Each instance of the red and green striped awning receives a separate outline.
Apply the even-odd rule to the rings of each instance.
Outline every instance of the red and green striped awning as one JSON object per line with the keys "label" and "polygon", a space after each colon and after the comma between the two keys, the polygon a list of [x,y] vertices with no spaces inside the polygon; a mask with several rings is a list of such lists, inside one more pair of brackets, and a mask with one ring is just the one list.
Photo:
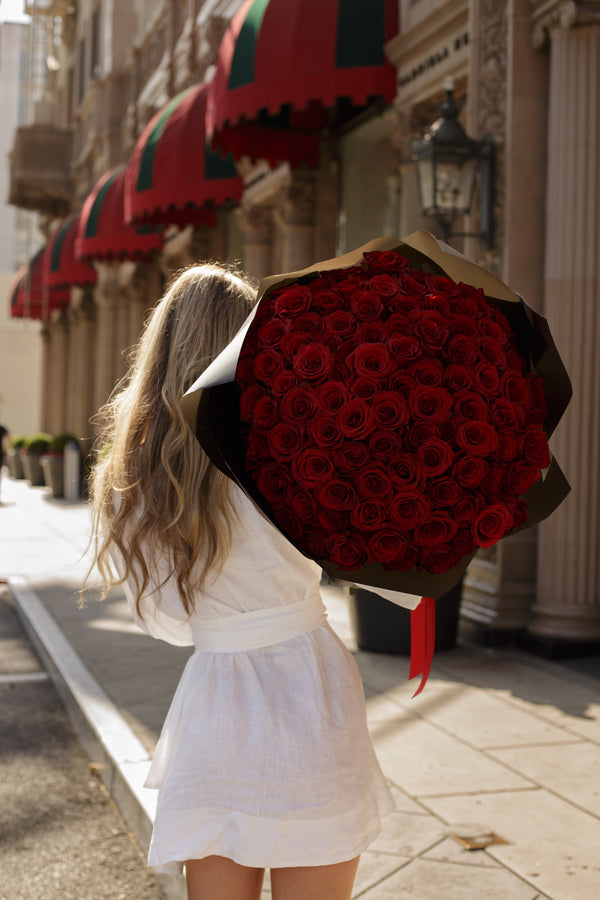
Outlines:
{"label": "red and green striped awning", "polygon": [[210,87],[207,106],[207,129],[212,138],[212,147],[236,157],[266,158],[272,165],[284,159],[295,165],[305,162],[317,166],[320,136],[331,120],[330,110],[343,107],[354,112],[366,107],[376,99],[391,103],[396,93],[396,70],[385,58],[384,44],[398,32],[398,0],[245,0],[231,22],[219,49],[215,75]]}
{"label": "red and green striped awning", "polygon": [[243,186],[232,157],[224,157],[212,151],[206,140],[205,124],[208,84],[200,84],[185,90],[175,97],[158,112],[145,128],[138,141],[126,171],[124,200],[126,221],[179,226],[206,224],[214,226],[216,208],[241,197]]}
{"label": "red and green striped awning", "polygon": [[48,286],[55,287],[77,285],[81,286],[95,284],[97,277],[97,272],[89,263],[75,258],[75,243],[78,230],[80,214],[73,214],[63,221],[59,227],[53,233],[48,242],[48,247],[45,259],[46,263],[45,281]]}
{"label": "red and green striped awning", "polygon": [[49,244],[46,244],[34,255],[25,269],[24,275],[17,280],[18,272],[13,282],[16,292],[11,293],[11,316],[24,318],[48,320],[52,311],[68,306],[70,295],[68,288],[60,287],[52,287],[47,284],[44,277]]}
{"label": "red and green striped awning", "polygon": [[23,318],[24,283],[27,272],[27,266],[22,266],[14,275],[9,291],[10,305],[10,316],[14,318]]}
{"label": "red and green striped awning", "polygon": [[80,260],[105,260],[136,259],[147,260],[162,249],[164,242],[163,233],[151,226],[125,224],[124,210],[125,167],[122,165],[109,170],[97,183],[86,199],[81,212],[75,244],[75,255]]}

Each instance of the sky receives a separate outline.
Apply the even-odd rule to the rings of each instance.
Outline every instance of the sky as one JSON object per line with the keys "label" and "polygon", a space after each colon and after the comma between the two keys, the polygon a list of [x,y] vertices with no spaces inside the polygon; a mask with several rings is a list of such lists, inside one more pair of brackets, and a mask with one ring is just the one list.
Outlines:
{"label": "sky", "polygon": [[29,16],[26,16],[23,11],[25,3],[24,0],[0,0],[0,22],[25,22],[29,21]]}

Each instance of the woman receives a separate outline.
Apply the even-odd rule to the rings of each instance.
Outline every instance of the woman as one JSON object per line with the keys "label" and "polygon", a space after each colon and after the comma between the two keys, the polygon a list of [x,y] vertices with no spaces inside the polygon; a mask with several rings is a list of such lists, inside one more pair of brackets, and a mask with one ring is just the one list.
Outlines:
{"label": "woman", "polygon": [[97,564],[106,586],[123,583],[138,624],[152,636],[180,645],[194,645],[163,728],[146,785],[160,791],[148,864],[161,872],[180,872],[185,865],[189,900],[254,900],[260,896],[265,868],[270,868],[273,900],[349,900],[360,854],[380,832],[380,818],[394,809],[391,794],[375,758],[367,732],[362,685],[353,658],[328,625],[319,590],[321,570],[281,536],[233,482],[213,467],[184,420],[179,400],[240,327],[256,299],[248,283],[218,265],[204,265],[184,271],[157,306],[138,345],[129,381],[104,409],[104,452],[92,476]]}

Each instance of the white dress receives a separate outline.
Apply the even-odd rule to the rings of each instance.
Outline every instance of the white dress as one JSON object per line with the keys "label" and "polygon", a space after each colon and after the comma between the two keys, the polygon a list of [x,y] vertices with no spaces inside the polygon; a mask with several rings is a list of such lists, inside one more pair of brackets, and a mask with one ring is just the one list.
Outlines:
{"label": "white dress", "polygon": [[[254,507],[235,486],[239,522],[235,524],[232,550],[220,575],[195,598],[195,614],[188,619],[172,580],[142,601],[143,619],[135,619],[148,634],[174,644],[196,646],[187,663],[164,724],[145,786],[160,789],[148,864],[160,872],[181,872],[185,859],[219,855],[251,867],[312,866],[342,862],[360,854],[380,833],[381,817],[393,811],[395,804],[377,761],[368,735],[361,679],[353,657],[328,624],[319,591],[321,568],[298,552]],[[129,585],[124,586],[135,616],[135,606]]]}

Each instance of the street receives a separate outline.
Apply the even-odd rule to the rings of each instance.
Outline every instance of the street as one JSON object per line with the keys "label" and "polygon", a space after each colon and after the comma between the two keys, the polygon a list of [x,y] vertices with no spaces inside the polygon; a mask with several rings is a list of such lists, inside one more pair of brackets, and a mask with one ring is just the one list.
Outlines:
{"label": "street", "polygon": [[127,829],[108,793],[82,748],[50,679],[42,669],[11,605],[5,585],[0,584],[0,900],[127,900],[161,900],[164,894],[148,870],[134,837]]}

